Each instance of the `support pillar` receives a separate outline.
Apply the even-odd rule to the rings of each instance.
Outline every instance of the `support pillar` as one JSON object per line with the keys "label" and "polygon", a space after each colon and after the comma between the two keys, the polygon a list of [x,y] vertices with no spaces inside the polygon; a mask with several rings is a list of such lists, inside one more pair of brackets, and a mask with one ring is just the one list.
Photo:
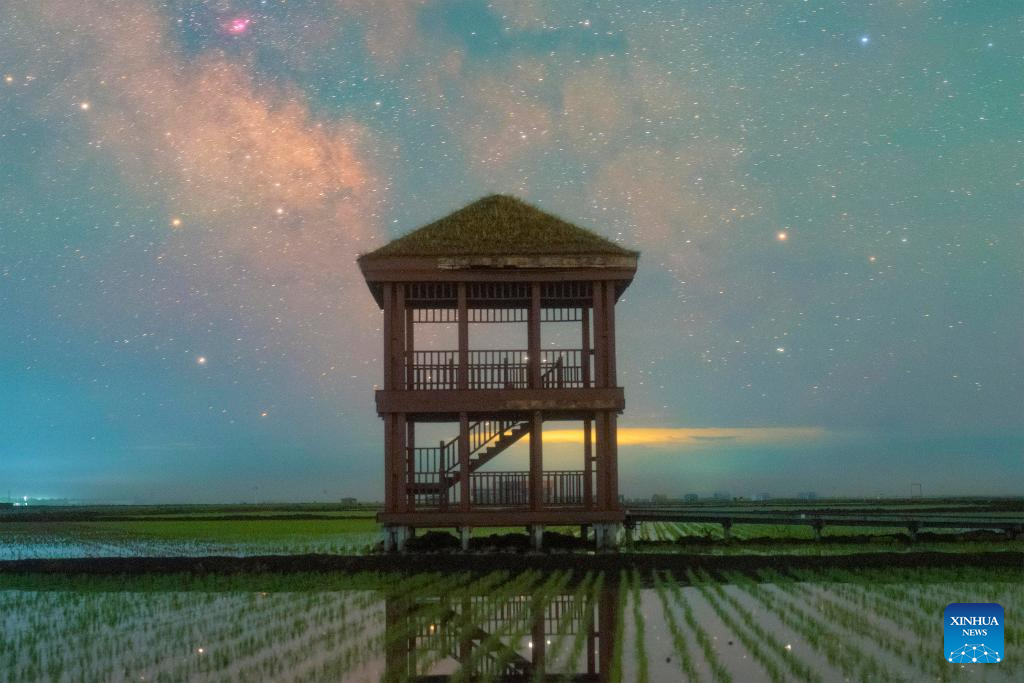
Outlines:
{"label": "support pillar", "polygon": [[460,430],[458,442],[458,453],[460,468],[460,509],[463,511],[470,511],[470,498],[471,494],[470,483],[470,462],[469,425],[467,412],[460,413]]}
{"label": "support pillar", "polygon": [[920,525],[916,523],[912,523],[908,525],[908,534],[911,542],[917,542],[917,535]]}
{"label": "support pillar", "polygon": [[406,489],[408,492],[406,506],[408,511],[415,511],[416,497],[410,485],[416,481],[415,434],[415,422],[410,419],[406,419],[406,440],[404,446],[406,470],[405,477]]}
{"label": "support pillar", "polygon": [[605,412],[607,445],[605,450],[606,464],[607,488],[606,493],[608,510],[620,510],[618,486],[617,455],[617,415],[613,412]]}
{"label": "support pillar", "polygon": [[607,373],[607,385],[613,387],[617,384],[615,333],[615,321],[616,283],[606,280],[604,302],[606,309],[604,318],[605,350]]}
{"label": "support pillar", "polygon": [[462,551],[468,551],[470,546],[471,531],[471,527],[463,526],[459,528],[459,532],[461,547]]}
{"label": "support pillar", "polygon": [[544,525],[538,524],[527,526],[527,530],[530,540],[531,549],[539,551],[543,549],[543,543]]}
{"label": "support pillar", "polygon": [[388,525],[383,528],[384,538],[384,548],[385,552],[405,552],[407,541],[415,537],[415,529],[412,527],[397,525]]}
{"label": "support pillar", "polygon": [[530,509],[536,511],[543,509],[543,475],[542,412],[534,411],[531,416],[529,450],[529,489]]}
{"label": "support pillar", "polygon": [[594,509],[607,510],[607,465],[608,459],[607,438],[605,429],[604,413],[598,412],[595,416],[593,434],[595,442],[594,447],[594,466],[596,485]]}
{"label": "support pillar", "polygon": [[732,522],[728,520],[722,522],[723,534],[724,540],[729,541],[731,540],[731,530]]}
{"label": "support pillar", "polygon": [[469,388],[469,376],[468,368],[469,364],[468,317],[466,283],[460,282],[457,286],[457,308],[458,344],[458,374],[457,385],[459,389],[464,390]]}
{"label": "support pillar", "polygon": [[815,541],[821,541],[822,537],[822,532],[825,525],[821,522],[817,522],[813,525],[814,537]]}
{"label": "support pillar", "polygon": [[618,534],[620,530],[620,525],[613,523],[599,523],[593,525],[595,541],[595,545],[597,549],[612,549],[617,547],[618,543]]}
{"label": "support pillar", "polygon": [[415,332],[414,309],[411,307],[406,308],[405,329],[405,368],[406,386],[407,390],[411,390],[415,389],[415,379],[413,370],[415,346]]}
{"label": "support pillar", "polygon": [[593,477],[593,468],[594,460],[593,455],[592,432],[592,421],[584,418],[583,423],[584,455],[584,474],[583,487],[584,509],[592,511],[594,504]]}
{"label": "support pillar", "polygon": [[541,388],[541,300],[540,282],[533,282],[531,286],[531,302],[528,314],[528,333],[527,337],[528,347],[527,351],[528,359],[527,364],[529,377],[528,386],[535,389]]}
{"label": "support pillar", "polygon": [[594,385],[598,388],[609,387],[607,371],[607,353],[608,347],[607,340],[606,318],[607,312],[604,302],[604,287],[602,281],[594,281],[593,286],[593,300],[592,304],[593,314]]}

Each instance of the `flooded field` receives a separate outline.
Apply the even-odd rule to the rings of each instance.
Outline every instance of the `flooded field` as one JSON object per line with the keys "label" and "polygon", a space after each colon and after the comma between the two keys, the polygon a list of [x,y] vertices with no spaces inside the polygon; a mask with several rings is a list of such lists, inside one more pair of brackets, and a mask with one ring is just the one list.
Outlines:
{"label": "flooded field", "polygon": [[[1024,668],[1019,657],[1024,631],[1012,616],[1024,611],[1024,586],[1018,569],[969,567],[956,569],[775,571],[707,573],[627,570],[614,573],[578,571],[470,574],[257,574],[199,577],[176,575],[127,577],[0,575],[0,676],[10,681],[270,681],[540,680],[555,673],[560,680],[623,681],[817,681],[1022,680]],[[999,602],[1006,609],[1006,659],[998,664],[951,664],[942,657],[942,611],[949,602]]]}

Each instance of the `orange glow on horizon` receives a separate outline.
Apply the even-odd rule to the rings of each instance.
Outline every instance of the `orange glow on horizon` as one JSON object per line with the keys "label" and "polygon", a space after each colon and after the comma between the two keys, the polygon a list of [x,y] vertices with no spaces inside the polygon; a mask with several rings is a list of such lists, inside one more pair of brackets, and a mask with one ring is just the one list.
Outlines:
{"label": "orange glow on horizon", "polygon": [[[792,443],[822,440],[828,436],[827,430],[820,427],[743,427],[739,428],[719,427],[684,428],[621,427],[617,430],[619,446],[677,447],[682,446],[706,446],[715,443],[726,443],[739,445]],[[545,444],[559,443],[572,444],[583,444],[583,429],[558,429],[544,432],[543,437]]]}

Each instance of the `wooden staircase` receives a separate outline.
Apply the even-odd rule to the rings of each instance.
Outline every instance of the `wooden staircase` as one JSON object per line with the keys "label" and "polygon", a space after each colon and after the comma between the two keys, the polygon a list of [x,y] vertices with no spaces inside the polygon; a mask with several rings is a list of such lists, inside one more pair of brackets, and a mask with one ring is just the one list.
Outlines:
{"label": "wooden staircase", "polygon": [[[530,430],[528,421],[498,420],[487,420],[471,423],[469,430],[470,442],[469,473],[475,472],[524,437]],[[438,482],[420,482],[407,485],[407,492],[411,494],[439,494],[460,483],[462,476],[458,454],[458,436],[440,446],[440,458],[445,465]]]}

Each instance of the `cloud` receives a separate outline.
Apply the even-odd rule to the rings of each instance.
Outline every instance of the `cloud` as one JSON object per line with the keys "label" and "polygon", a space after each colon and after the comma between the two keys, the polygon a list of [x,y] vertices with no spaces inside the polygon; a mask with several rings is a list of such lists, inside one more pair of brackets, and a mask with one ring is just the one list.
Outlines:
{"label": "cloud", "polygon": [[[835,436],[823,427],[724,427],[678,428],[621,427],[617,430],[619,446],[641,446],[655,448],[691,449],[704,448],[725,443],[731,446],[753,447],[760,446],[789,446],[821,442]],[[544,431],[544,444],[583,444],[583,430],[571,429]]]}

